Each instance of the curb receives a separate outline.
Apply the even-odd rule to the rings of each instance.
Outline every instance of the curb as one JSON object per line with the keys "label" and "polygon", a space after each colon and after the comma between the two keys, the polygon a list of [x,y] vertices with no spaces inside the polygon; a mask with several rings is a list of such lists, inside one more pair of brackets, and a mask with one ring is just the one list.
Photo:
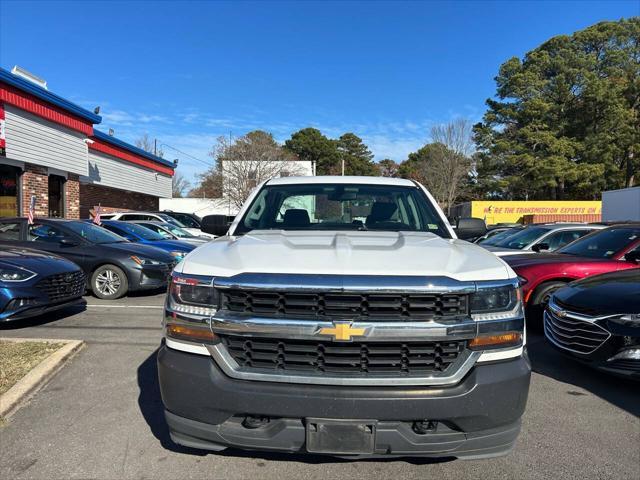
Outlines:
{"label": "curb", "polygon": [[0,396],[0,417],[5,419],[17,411],[20,406],[30,398],[52,378],[64,365],[69,360],[84,346],[84,341],[79,340],[57,339],[27,338],[1,338],[2,341],[15,342],[26,342],[30,341],[60,343],[65,344],[41,362],[14,385],[6,392]]}

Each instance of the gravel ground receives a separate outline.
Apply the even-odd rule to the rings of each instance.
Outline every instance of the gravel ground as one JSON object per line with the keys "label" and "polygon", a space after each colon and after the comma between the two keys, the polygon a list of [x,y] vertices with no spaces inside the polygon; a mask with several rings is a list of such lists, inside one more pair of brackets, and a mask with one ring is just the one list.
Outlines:
{"label": "gravel ground", "polygon": [[405,459],[347,461],[326,457],[247,452],[231,450],[216,454],[179,447],[170,441],[163,419],[154,357],[161,337],[160,325],[162,294],[121,299],[114,303],[87,297],[88,306],[26,324],[4,326],[1,336],[84,339],[88,345],[0,430],[0,478],[279,478],[325,479],[330,478],[456,478],[527,478],[640,479],[640,385],[605,376],[568,361],[551,349],[539,335],[529,334],[529,350],[534,370],[522,434],[514,451],[504,458],[476,461]]}

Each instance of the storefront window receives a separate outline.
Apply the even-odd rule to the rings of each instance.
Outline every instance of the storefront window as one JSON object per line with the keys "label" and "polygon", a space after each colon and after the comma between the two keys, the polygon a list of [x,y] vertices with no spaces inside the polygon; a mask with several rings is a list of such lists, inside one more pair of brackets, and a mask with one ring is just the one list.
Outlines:
{"label": "storefront window", "polygon": [[6,165],[0,165],[0,217],[13,217],[18,215],[19,198],[18,191],[19,193],[18,184],[21,170],[18,168]]}
{"label": "storefront window", "polygon": [[48,180],[48,201],[49,209],[48,216],[51,218],[64,218],[64,184],[66,180],[64,177],[56,175],[49,175]]}

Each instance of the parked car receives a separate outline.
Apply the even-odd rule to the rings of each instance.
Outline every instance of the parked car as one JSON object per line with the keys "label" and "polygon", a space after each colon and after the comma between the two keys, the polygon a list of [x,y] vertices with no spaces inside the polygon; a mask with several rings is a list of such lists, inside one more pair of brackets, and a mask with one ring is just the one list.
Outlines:
{"label": "parked car", "polygon": [[185,225],[171,216],[163,212],[113,212],[101,215],[101,219],[106,220],[115,220],[131,222],[142,221],[154,221],[170,223],[186,230],[193,235],[208,238],[213,238],[213,235],[208,234],[200,230],[200,228],[193,228],[185,226]]}
{"label": "parked car", "polygon": [[100,226],[132,242],[148,245],[161,249],[169,253],[174,259],[177,262],[181,261],[187,254],[195,248],[193,245],[175,240],[170,240],[157,233],[150,229],[136,223],[110,220],[102,221]]}
{"label": "parked car", "polygon": [[184,241],[197,247],[209,241],[209,239],[193,235],[184,229],[176,226],[170,223],[147,221],[138,221],[133,223],[140,225],[153,231],[167,239]]}
{"label": "parked car", "polygon": [[50,219],[36,218],[33,224],[29,225],[26,218],[2,218],[0,222],[0,246],[14,246],[35,248],[59,255],[79,265],[83,270],[89,281],[89,286],[96,297],[107,299],[117,299],[131,291],[160,288],[166,286],[167,278],[176,262],[170,254],[159,248],[131,242],[105,229],[88,222],[76,220]]}
{"label": "parked car", "polygon": [[547,304],[551,294],[571,281],[598,274],[638,267],[640,263],[640,224],[615,226],[596,231],[552,253],[536,255],[518,255],[502,257],[519,276],[523,291],[523,296],[527,309],[529,318],[535,321],[540,321],[543,307]]}
{"label": "parked car", "polygon": [[73,262],[52,254],[36,250],[23,248],[1,248],[0,253],[0,322],[4,322],[26,318],[61,309],[79,303],[86,289],[86,280],[85,275],[81,268]]}
{"label": "parked car", "polygon": [[420,455],[480,458],[508,454],[517,438],[528,393],[531,368],[524,352],[524,319],[517,277],[500,259],[477,245],[457,239],[483,235],[487,229],[482,219],[458,219],[455,232],[426,188],[410,180],[378,177],[316,177],[270,179],[255,189],[230,228],[224,217],[203,219],[203,228],[221,237],[196,249],[174,270],[165,307],[165,338],[158,352],[158,378],[171,438],[182,445],[218,451],[229,447],[343,455]]}
{"label": "parked car", "polygon": [[573,358],[605,372],[640,380],[640,269],[630,269],[590,277],[570,284],[554,293],[545,312],[544,325],[546,338],[557,348]]}
{"label": "parked car", "polygon": [[553,223],[551,224],[538,224],[530,225],[512,234],[499,238],[489,239],[479,244],[500,257],[525,253],[534,253],[542,251],[552,252],[596,230],[605,228],[605,225],[566,223]]}

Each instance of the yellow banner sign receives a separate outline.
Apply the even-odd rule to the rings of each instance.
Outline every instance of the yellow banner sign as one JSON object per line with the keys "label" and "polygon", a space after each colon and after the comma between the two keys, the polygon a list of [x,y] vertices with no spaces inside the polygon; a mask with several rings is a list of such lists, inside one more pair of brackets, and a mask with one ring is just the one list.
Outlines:
{"label": "yellow banner sign", "polygon": [[488,225],[500,223],[509,223],[522,222],[523,215],[597,215],[601,214],[601,201],[472,201],[471,217],[484,218]]}

